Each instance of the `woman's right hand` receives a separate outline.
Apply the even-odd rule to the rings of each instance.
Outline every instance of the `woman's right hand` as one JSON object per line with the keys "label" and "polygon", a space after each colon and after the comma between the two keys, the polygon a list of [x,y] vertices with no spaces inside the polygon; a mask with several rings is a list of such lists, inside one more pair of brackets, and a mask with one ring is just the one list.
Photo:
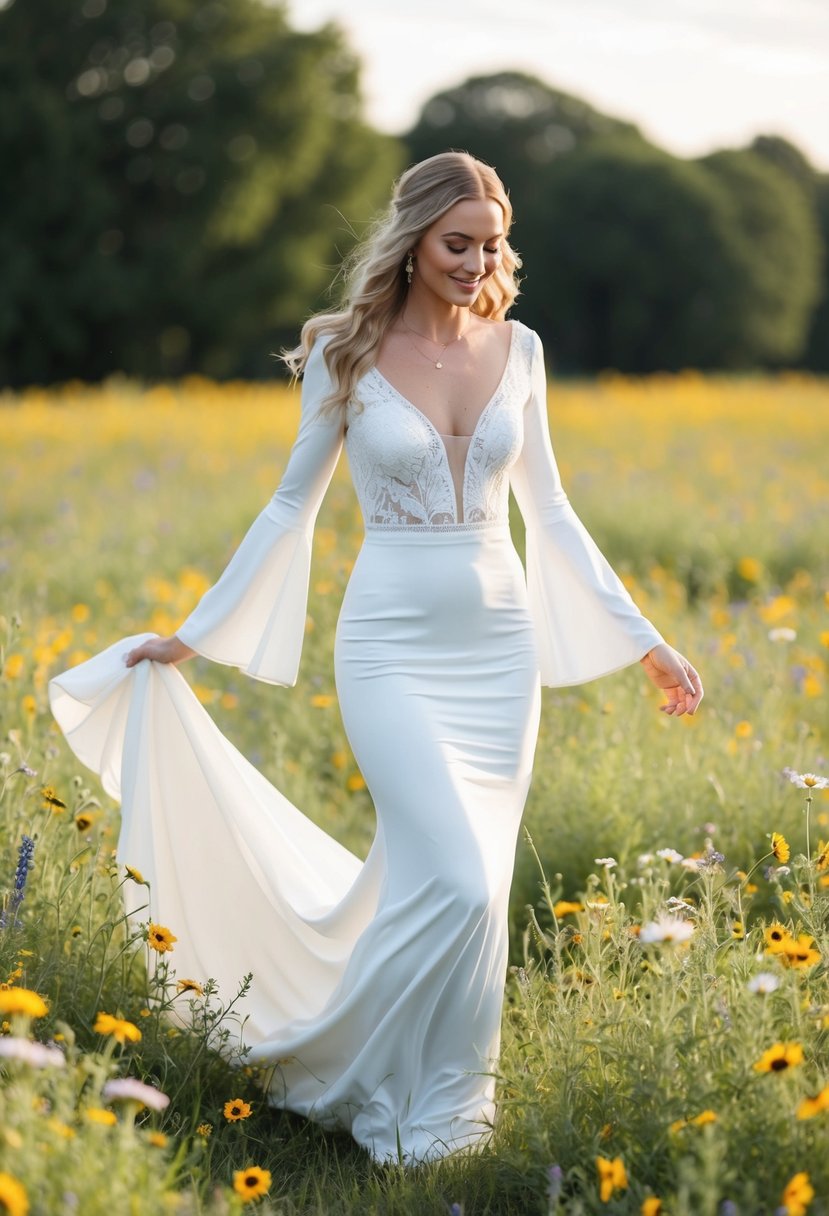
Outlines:
{"label": "woman's right hand", "polygon": [[184,644],[176,635],[166,638],[152,638],[127,653],[124,657],[125,666],[131,667],[144,659],[162,663],[171,663],[176,664],[196,654],[196,652]]}

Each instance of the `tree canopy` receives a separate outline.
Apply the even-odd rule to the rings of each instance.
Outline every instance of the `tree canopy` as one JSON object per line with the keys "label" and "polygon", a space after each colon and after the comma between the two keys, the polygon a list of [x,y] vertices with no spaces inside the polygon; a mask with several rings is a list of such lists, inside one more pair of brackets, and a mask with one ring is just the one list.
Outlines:
{"label": "tree canopy", "polygon": [[0,375],[11,384],[82,376],[93,380],[116,368],[151,378],[195,366],[211,376],[258,375],[273,369],[269,355],[322,299],[344,251],[352,245],[354,221],[368,220],[386,194],[402,155],[396,141],[371,129],[361,117],[358,62],[335,26],[304,34],[290,29],[282,5],[264,6],[256,0],[81,0],[39,0],[37,6],[18,0],[0,12],[0,72],[15,103],[0,108],[0,191],[4,275],[0,281]]}

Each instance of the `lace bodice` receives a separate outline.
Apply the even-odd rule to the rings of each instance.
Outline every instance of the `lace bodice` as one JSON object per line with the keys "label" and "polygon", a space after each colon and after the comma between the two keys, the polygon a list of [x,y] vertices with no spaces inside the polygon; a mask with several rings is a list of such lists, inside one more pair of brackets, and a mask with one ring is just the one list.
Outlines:
{"label": "lace bodice", "polygon": [[471,437],[441,435],[429,419],[374,368],[357,383],[357,405],[348,408],[345,443],[355,487],[367,529],[446,529],[508,521],[509,470],[521,450],[523,438],[522,411],[530,389],[533,332],[513,320],[507,361],[499,385],[481,412]]}
{"label": "lace bodice", "polygon": [[358,402],[345,413],[321,411],[332,386],[324,356],[325,339],[316,341],[304,370],[300,428],[276,492],[252,524],[218,582],[208,590],[176,635],[206,657],[237,666],[259,679],[286,684],[295,683],[304,634],[314,523],[344,443],[367,529],[399,532],[403,544],[409,533],[508,525],[508,493],[511,486],[526,527],[527,598],[536,629],[542,683],[558,686],[579,683],[635,661],[663,638],[636,606],[575,513],[562,486],[549,434],[543,349],[539,337],[519,321],[511,321],[510,349],[501,382],[479,417],[471,437],[442,436],[426,416],[373,368],[355,386]]}

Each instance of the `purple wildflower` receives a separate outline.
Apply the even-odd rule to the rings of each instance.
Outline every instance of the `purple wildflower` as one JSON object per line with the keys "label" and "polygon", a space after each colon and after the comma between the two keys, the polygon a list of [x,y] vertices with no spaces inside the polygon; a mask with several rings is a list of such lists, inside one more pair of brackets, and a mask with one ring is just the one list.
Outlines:
{"label": "purple wildflower", "polygon": [[18,852],[18,861],[15,873],[14,885],[9,903],[8,909],[0,913],[0,928],[6,928],[8,923],[7,917],[10,913],[14,926],[18,927],[21,923],[17,916],[17,912],[24,897],[28,876],[33,866],[33,858],[35,843],[32,838],[24,834]]}

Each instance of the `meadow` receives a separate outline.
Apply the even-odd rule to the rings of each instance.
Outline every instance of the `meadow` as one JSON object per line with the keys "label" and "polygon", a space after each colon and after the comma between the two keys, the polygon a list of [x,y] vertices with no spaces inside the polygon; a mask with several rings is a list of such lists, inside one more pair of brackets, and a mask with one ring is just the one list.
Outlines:
{"label": "meadow", "polygon": [[[546,690],[536,766],[513,883],[497,1130],[485,1153],[412,1170],[375,1167],[351,1139],[266,1107],[260,1077],[233,1048],[244,1020],[244,990],[217,993],[208,976],[177,976],[173,926],[128,925],[121,890],[143,877],[114,862],[119,810],[70,752],[48,711],[47,680],[127,634],[173,631],[216,577],[278,482],[297,423],[297,395],[280,386],[188,380],[150,387],[115,377],[99,388],[76,383],[0,397],[0,823],[0,1020],[0,1213],[99,1216],[253,1212],[298,1216],[376,1213],[385,1216],[596,1216],[825,1216],[829,1211],[829,825],[827,677],[829,654],[829,382],[804,375],[709,377],[686,374],[551,384],[550,417],[562,476],[573,504],[647,616],[701,671],[707,695],[695,718],[668,719],[637,667],[577,688]],[[341,595],[361,542],[361,522],[343,459],[318,518],[303,660],[295,689],[275,688],[199,659],[181,668],[223,731],[302,810],[362,857],[375,832],[372,805],[340,724],[332,673],[333,634]],[[245,933],[226,891],[228,939]],[[224,1035],[224,1055],[207,1047]]]}

